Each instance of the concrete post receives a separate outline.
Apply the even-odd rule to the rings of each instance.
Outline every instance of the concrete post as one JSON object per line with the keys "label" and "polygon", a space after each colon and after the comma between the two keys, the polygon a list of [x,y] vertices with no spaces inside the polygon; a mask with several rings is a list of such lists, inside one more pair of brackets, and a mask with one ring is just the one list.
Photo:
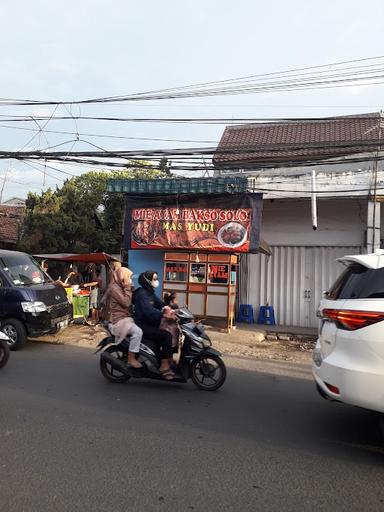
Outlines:
{"label": "concrete post", "polygon": [[367,253],[371,253],[380,248],[380,208],[381,204],[380,202],[368,201],[367,216],[367,224],[366,249]]}

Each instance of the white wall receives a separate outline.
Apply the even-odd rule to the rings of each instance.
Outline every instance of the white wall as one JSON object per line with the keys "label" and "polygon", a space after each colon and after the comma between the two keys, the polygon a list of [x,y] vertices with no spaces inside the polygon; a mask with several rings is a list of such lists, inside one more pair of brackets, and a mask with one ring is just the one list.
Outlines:
{"label": "white wall", "polygon": [[263,207],[262,232],[262,238],[271,245],[284,246],[324,246],[328,247],[347,246],[362,246],[365,242],[367,199],[340,199],[318,200],[318,229],[314,232],[311,221],[311,206],[310,201],[301,198],[296,200],[264,200]]}
{"label": "white wall", "polygon": [[[310,197],[312,188],[312,171],[316,171],[316,190],[320,191],[322,197],[334,198],[345,197],[366,197],[368,190],[373,190],[373,183],[372,160],[358,164],[358,168],[351,169],[345,164],[339,164],[335,166],[308,167],[298,168],[258,169],[243,169],[220,171],[225,177],[231,174],[248,176],[248,186],[255,192],[264,192],[264,197],[269,199],[275,197],[276,193],[286,197],[295,198]],[[384,171],[379,168],[377,176],[377,182],[380,196],[384,183]]]}

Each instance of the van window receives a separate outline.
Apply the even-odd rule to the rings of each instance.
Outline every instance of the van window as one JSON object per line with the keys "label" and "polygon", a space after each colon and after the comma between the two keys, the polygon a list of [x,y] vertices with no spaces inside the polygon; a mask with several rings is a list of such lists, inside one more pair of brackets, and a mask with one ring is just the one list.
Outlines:
{"label": "van window", "polygon": [[42,270],[34,259],[23,253],[0,257],[0,266],[3,272],[8,275],[12,282],[16,286],[28,286],[47,282],[51,282],[46,274],[44,274]]}
{"label": "van window", "polygon": [[328,298],[332,300],[343,299],[376,298],[384,298],[384,268],[378,269],[369,269],[361,265],[355,264],[348,267],[337,280],[328,293]]}

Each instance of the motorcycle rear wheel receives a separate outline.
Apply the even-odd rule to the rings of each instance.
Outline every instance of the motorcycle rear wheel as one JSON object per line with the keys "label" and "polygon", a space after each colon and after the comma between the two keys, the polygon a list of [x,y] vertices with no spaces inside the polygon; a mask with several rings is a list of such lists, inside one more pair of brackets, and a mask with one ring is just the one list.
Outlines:
{"label": "motorcycle rear wheel", "polygon": [[219,356],[211,355],[205,355],[193,361],[191,367],[191,377],[194,384],[200,389],[206,391],[215,391],[223,385],[226,379],[226,367],[223,361]]}
{"label": "motorcycle rear wheel", "polygon": [[[115,369],[103,359],[100,357],[100,368],[101,372],[106,379],[112,383],[123,383],[130,379],[130,376],[122,373]],[[127,355],[125,354],[119,346],[111,346],[104,350],[118,359],[126,360]]]}
{"label": "motorcycle rear wheel", "polygon": [[1,369],[4,365],[5,366],[9,359],[10,355],[10,349],[8,343],[0,340],[0,367]]}

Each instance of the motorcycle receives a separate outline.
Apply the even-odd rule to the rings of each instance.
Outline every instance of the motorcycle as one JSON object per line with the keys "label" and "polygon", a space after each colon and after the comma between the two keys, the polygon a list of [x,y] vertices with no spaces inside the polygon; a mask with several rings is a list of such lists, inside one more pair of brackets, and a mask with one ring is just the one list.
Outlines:
{"label": "motorcycle", "polygon": [[207,391],[214,391],[218,389],[224,384],[226,377],[226,367],[219,352],[214,349],[203,325],[199,322],[195,322],[193,314],[185,307],[175,311],[179,327],[181,340],[180,345],[181,347],[179,361],[175,369],[176,377],[169,381],[165,381],[159,370],[160,364],[160,359],[156,343],[150,340],[143,339],[140,348],[137,358],[143,367],[138,369],[130,367],[127,362],[128,349],[127,344],[116,344],[112,332],[112,324],[104,323],[108,336],[100,342],[95,353],[101,352],[100,359],[100,371],[109,382],[116,383],[122,383],[128,381],[131,377],[138,378],[147,378],[170,382],[186,383],[190,378],[199,389]]}
{"label": "motorcycle", "polygon": [[10,355],[10,345],[9,347],[10,340],[8,336],[6,335],[1,331],[0,332],[0,368],[4,367],[7,363],[9,359]]}

